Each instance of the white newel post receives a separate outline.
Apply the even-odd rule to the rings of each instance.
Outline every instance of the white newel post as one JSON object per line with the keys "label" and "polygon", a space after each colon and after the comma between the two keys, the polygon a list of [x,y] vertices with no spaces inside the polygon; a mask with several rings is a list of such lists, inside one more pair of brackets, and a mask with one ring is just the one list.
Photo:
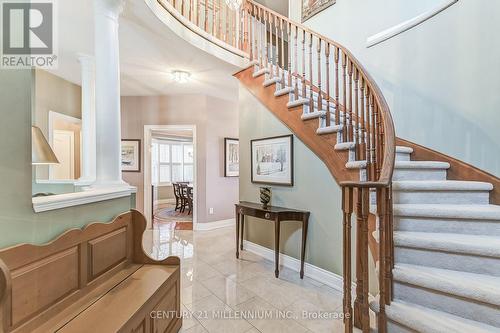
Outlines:
{"label": "white newel post", "polygon": [[121,153],[120,149],[121,141],[120,97],[119,39],[118,32],[118,20],[124,4],[124,0],[94,0],[95,22],[94,40],[95,46],[96,94],[96,181],[93,187],[110,186],[126,186],[127,184],[122,181],[120,163],[121,165]]}
{"label": "white newel post", "polygon": [[76,184],[81,186],[88,185],[94,182],[96,178],[96,139],[95,116],[95,62],[94,57],[87,55],[79,55],[79,61],[81,65],[81,97],[82,101],[81,105],[82,113],[82,164],[81,175]]}

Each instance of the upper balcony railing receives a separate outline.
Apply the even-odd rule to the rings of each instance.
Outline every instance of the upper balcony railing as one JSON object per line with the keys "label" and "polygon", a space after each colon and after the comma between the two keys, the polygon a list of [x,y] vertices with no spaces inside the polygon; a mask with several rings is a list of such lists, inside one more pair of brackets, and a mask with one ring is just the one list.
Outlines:
{"label": "upper balcony railing", "polygon": [[245,53],[247,47],[243,43],[244,38],[243,33],[243,17],[244,11],[239,9],[235,10],[229,7],[225,0],[157,0],[159,4],[188,28],[199,34],[225,49],[241,56],[248,58],[248,54]]}

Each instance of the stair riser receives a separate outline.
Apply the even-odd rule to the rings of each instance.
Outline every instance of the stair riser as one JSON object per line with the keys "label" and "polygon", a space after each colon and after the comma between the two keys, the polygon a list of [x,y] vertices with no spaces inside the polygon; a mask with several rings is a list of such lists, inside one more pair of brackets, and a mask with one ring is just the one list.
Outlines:
{"label": "stair riser", "polygon": [[447,175],[446,170],[438,169],[395,169],[393,176],[393,181],[412,180],[446,180]]}
{"label": "stair riser", "polygon": [[402,326],[397,323],[390,321],[388,321],[387,324],[387,332],[392,333],[419,333],[415,331]]}
{"label": "stair riser", "polygon": [[489,204],[489,191],[402,191],[394,190],[393,195],[395,205],[396,204]]}
{"label": "stair riser", "polygon": [[406,217],[394,216],[394,229],[400,231],[421,232],[452,233],[476,235],[481,235],[500,236],[500,221],[468,220],[449,219],[431,218]]}
{"label": "stair riser", "polygon": [[411,159],[411,154],[407,153],[397,152],[396,155],[396,161],[410,161]]}
{"label": "stair riser", "polygon": [[437,251],[422,249],[404,248],[397,246],[395,248],[395,262],[434,267],[459,271],[490,275],[496,276],[500,276],[500,258],[484,257],[473,255]]}
{"label": "stair riser", "polygon": [[[388,318],[387,323],[387,332],[390,333],[419,333],[399,323]],[[376,327],[378,328],[379,317],[377,311],[376,322]],[[376,332],[373,329],[372,332]]]}
{"label": "stair riser", "polygon": [[480,303],[470,299],[462,298],[432,290],[402,283],[394,281],[394,298],[400,300],[409,302],[440,311],[446,312],[460,317],[485,323],[493,326],[500,327],[500,308],[488,304]]}

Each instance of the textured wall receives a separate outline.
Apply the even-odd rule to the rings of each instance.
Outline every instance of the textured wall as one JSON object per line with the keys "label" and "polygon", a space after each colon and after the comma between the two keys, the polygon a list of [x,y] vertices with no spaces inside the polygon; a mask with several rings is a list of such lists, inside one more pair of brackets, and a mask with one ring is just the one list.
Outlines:
{"label": "textured wall", "polygon": [[[500,2],[487,0],[461,0],[436,16],[416,27],[381,44],[366,49],[366,38],[416,16],[432,8],[442,2],[433,0],[412,1],[390,0],[373,1],[355,0],[337,0],[336,4],[305,22],[306,26],[348,47],[373,76],[383,91],[394,117],[397,135],[463,160],[496,175],[500,175],[500,130],[498,132],[500,96],[497,89],[500,85],[500,40],[496,34],[500,29],[498,17]],[[300,1],[289,0],[290,18],[296,21],[300,20]]]}

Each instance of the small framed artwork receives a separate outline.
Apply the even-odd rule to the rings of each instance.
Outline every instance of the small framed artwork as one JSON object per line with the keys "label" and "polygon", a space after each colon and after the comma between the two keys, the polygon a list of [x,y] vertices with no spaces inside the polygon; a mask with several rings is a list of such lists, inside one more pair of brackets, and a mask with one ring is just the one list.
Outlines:
{"label": "small framed artwork", "polygon": [[239,177],[239,139],[229,138],[224,138],[224,162],[225,160],[224,175],[226,177]]}
{"label": "small framed artwork", "polygon": [[121,139],[121,168],[123,172],[141,172],[141,139]]}
{"label": "small framed artwork", "polygon": [[336,0],[301,0],[302,12],[301,10],[302,22],[303,22],[307,20],[322,11],[336,2]]}
{"label": "small framed artwork", "polygon": [[289,186],[293,186],[294,179],[293,168],[293,135],[281,136],[251,140],[251,179],[252,183],[256,183]]}

